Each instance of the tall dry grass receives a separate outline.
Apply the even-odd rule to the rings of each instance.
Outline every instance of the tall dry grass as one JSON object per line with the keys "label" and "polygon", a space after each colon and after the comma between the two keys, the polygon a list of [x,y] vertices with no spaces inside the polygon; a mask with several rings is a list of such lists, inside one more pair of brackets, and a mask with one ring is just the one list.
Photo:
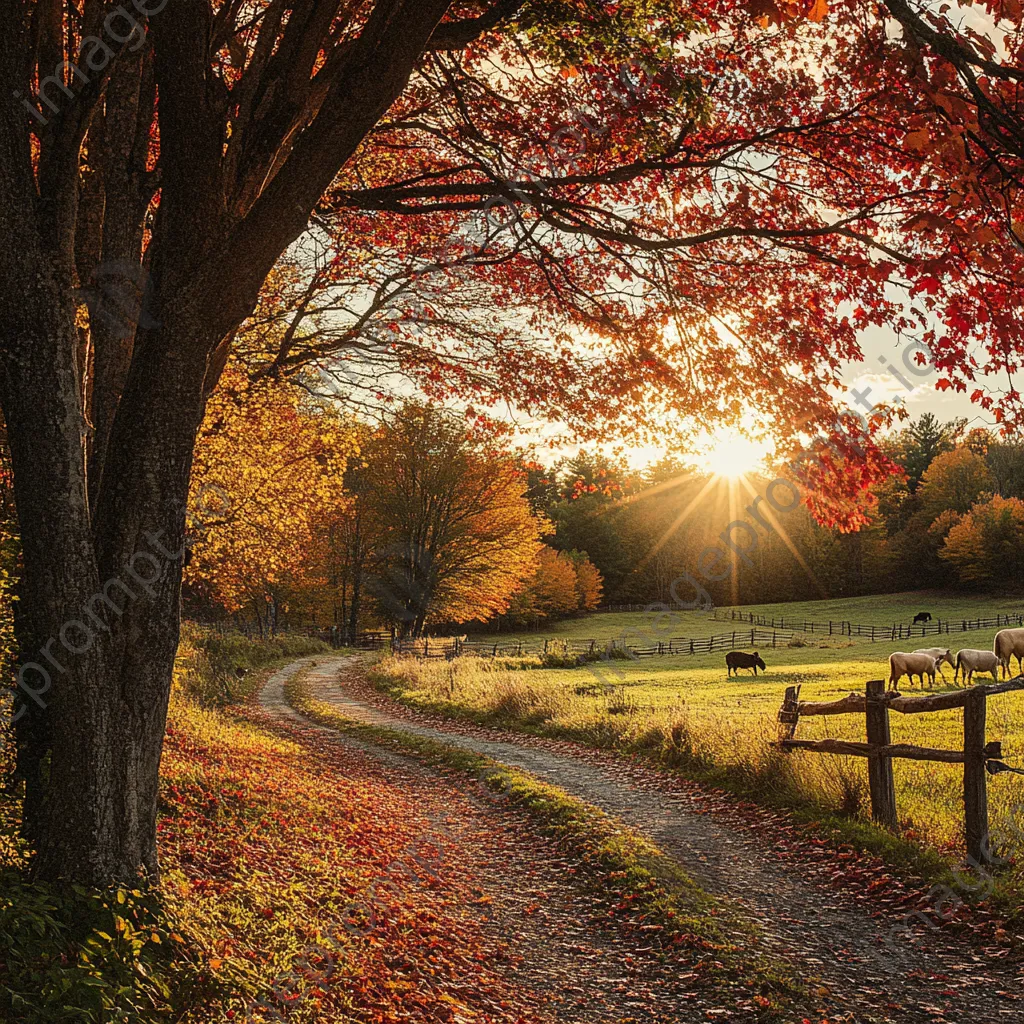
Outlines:
{"label": "tall dry grass", "polygon": [[[702,779],[737,790],[768,804],[803,808],[815,816],[833,814],[849,822],[848,832],[859,841],[874,842],[862,826],[871,813],[864,759],[798,752],[786,753],[777,748],[776,702],[764,700],[763,684],[750,680],[723,682],[688,679],[679,682],[650,678],[628,679],[623,686],[607,683],[616,676],[601,664],[560,671],[539,671],[538,659],[457,659],[450,662],[388,657],[375,668],[378,681],[406,703],[479,721],[623,752],[642,754]],[[957,765],[898,760],[896,767],[897,802],[904,839],[947,857],[960,857],[963,847],[962,768]],[[998,775],[989,784],[990,825],[995,848],[1024,865],[1024,778]],[[931,715],[893,716],[893,741],[954,749],[962,745],[962,718],[958,711]],[[1024,701],[1011,694],[989,702],[989,736],[1005,739],[1009,758],[1024,745]],[[800,726],[803,737],[863,739],[864,719],[858,716],[809,719]],[[836,664],[836,673],[846,672],[851,681],[872,667],[853,662]],[[1015,866],[1010,872],[1024,890],[1024,869]]]}

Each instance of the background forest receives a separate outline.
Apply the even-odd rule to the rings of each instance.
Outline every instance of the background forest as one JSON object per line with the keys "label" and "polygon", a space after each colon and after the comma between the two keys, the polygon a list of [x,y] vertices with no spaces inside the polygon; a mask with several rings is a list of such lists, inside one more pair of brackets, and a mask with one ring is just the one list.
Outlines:
{"label": "background forest", "polygon": [[[258,361],[240,359],[227,370],[208,411],[197,451],[186,576],[186,612],[203,621],[232,623],[263,634],[296,628],[333,628],[346,636],[364,629],[393,629],[402,634],[532,626],[596,608],[671,600],[672,583],[687,571],[695,574],[699,556],[764,488],[772,476],[716,477],[669,458],[637,470],[595,448],[545,463],[512,446],[492,421],[410,402],[369,418],[342,413],[307,381],[262,375]],[[958,420],[942,424],[928,412],[887,436],[881,447],[897,469],[857,498],[863,528],[849,532],[818,523],[803,504],[785,515],[723,581],[705,584],[717,605],[859,595],[952,585],[997,592],[1013,590],[1024,550],[1024,446]],[[696,596],[683,586],[679,601]]]}

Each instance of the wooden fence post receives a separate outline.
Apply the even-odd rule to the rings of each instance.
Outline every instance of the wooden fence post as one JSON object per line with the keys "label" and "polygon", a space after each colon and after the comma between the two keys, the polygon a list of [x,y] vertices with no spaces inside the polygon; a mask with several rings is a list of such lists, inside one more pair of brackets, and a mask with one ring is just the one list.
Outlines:
{"label": "wooden fence post", "polygon": [[780,739],[790,739],[794,737],[799,720],[798,706],[800,689],[800,685],[786,687],[783,706],[778,715]]}
{"label": "wooden fence post", "polygon": [[964,709],[964,789],[965,827],[967,852],[973,866],[991,864],[988,840],[988,814],[985,745],[987,699],[984,690],[975,689],[966,691]]}
{"label": "wooden fence post", "polygon": [[[885,757],[870,757],[868,763],[869,785],[873,820],[893,829],[898,825],[897,818],[892,759]],[[889,711],[883,699],[885,691],[885,680],[871,680],[866,683],[866,723],[868,744],[888,746],[891,742]]]}

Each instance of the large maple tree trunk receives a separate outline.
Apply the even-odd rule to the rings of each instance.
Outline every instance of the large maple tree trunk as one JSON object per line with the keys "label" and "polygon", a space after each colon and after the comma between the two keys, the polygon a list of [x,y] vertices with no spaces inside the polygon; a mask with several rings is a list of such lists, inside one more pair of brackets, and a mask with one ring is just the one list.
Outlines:
{"label": "large maple tree trunk", "polygon": [[111,458],[104,471],[109,485],[90,516],[85,474],[85,427],[76,394],[79,376],[73,357],[74,310],[65,281],[41,275],[20,298],[21,318],[9,302],[4,321],[22,357],[7,364],[1,393],[11,449],[24,560],[19,638],[22,649],[19,712],[32,727],[21,729],[27,793],[27,833],[38,841],[37,873],[97,882],[133,876],[141,865],[156,873],[155,827],[156,791],[170,685],[177,643],[185,512],[192,447],[202,413],[203,346],[182,344],[185,325],[169,323],[161,329],[177,331],[177,346],[164,346],[154,337],[142,336],[155,362],[128,382],[111,430]]}

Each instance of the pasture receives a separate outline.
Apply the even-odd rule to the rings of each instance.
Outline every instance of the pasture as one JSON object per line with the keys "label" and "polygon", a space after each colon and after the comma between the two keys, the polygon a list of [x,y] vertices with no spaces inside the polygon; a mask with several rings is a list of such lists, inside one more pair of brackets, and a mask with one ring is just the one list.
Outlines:
{"label": "pasture", "polygon": [[[918,611],[929,611],[934,619],[953,620],[1015,613],[1024,610],[1024,599],[982,596],[969,598],[949,591],[913,591],[904,593],[852,598],[743,606],[739,611],[778,619],[822,622],[847,620],[853,622],[889,626],[895,623],[909,624]],[[513,630],[470,637],[496,642],[506,642],[517,639],[556,638],[573,640],[622,638],[644,640],[681,636],[697,638],[743,630],[743,622],[726,623],[731,609],[725,606],[715,613],[676,610],[592,614],[543,625],[535,630]]]}
{"label": "pasture", "polygon": [[[799,752],[783,754],[769,746],[777,734],[776,718],[786,686],[800,684],[802,700],[832,700],[851,692],[863,693],[866,680],[886,678],[892,645],[843,636],[801,634],[775,649],[759,647],[768,671],[756,678],[746,671],[727,679],[724,653],[597,662],[570,669],[530,668],[530,659],[498,661],[468,657],[450,662],[389,658],[378,669],[387,685],[406,702],[605,747],[642,750],[667,759],[769,782],[775,775],[813,800],[852,810],[860,801],[867,812],[865,760]],[[962,844],[962,766],[898,760],[895,769],[899,815],[912,836],[945,850]],[[757,611],[769,615],[886,623],[908,620],[923,608],[937,617],[961,618],[1016,612],[1021,604],[1005,600],[914,594],[852,600],[765,606]],[[892,717],[893,741],[950,749],[962,749],[962,711],[956,710],[926,715]],[[1001,740],[1007,761],[1024,766],[1024,693],[1009,693],[989,699],[988,738]],[[1024,776],[1003,775],[989,780],[992,833],[1024,853],[1024,840],[1012,825],[1016,807],[1024,804]],[[645,629],[644,613],[609,613],[561,624],[549,634],[578,638],[635,636]],[[863,715],[803,719],[798,734],[801,738],[865,739]],[[726,632],[725,624],[697,611],[674,614],[671,635],[695,636]],[[927,638],[903,649],[935,645],[991,649],[995,628]],[[933,692],[953,687],[953,670],[946,667]],[[904,679],[900,688],[906,693],[921,692]]]}

